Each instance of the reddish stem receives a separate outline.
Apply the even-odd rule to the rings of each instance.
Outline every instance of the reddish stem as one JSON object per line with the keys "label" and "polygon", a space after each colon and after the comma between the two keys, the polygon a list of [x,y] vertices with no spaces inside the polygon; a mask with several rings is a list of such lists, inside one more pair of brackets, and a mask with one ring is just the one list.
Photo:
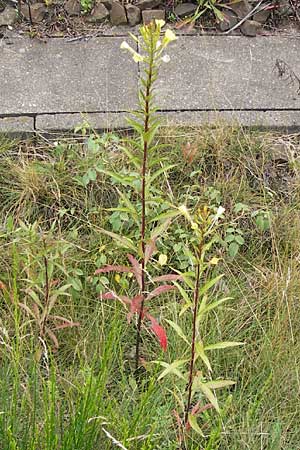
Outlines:
{"label": "reddish stem", "polygon": [[146,245],[145,241],[146,229],[146,200],[145,196],[147,163],[148,149],[148,138],[146,134],[149,130],[150,101],[149,98],[152,84],[153,68],[153,37],[151,33],[151,45],[149,67],[145,96],[144,117],[144,138],[143,155],[141,199],[142,203],[141,224],[141,235],[142,257],[141,264],[142,268],[141,281],[141,291],[142,299],[138,319],[136,341],[135,370],[137,370],[139,366],[140,351],[141,331],[142,320],[144,313],[145,289],[145,249]]}
{"label": "reddish stem", "polygon": [[185,411],[184,424],[186,426],[188,422],[188,415],[190,411],[191,405],[192,393],[192,389],[194,374],[195,352],[196,330],[196,323],[197,315],[199,300],[200,274],[200,269],[202,249],[202,241],[198,250],[199,252],[197,259],[196,274],[196,281],[194,293],[193,321],[192,338],[191,356],[190,360],[189,377],[188,386],[187,384],[188,395],[186,407]]}

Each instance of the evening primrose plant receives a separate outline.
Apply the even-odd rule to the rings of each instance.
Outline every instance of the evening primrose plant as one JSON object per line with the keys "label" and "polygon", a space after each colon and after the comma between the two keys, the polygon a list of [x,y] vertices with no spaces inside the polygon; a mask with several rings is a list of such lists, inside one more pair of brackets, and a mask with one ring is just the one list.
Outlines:
{"label": "evening primrose plant", "polygon": [[[214,350],[220,350],[241,345],[241,342],[227,341],[212,343],[207,343],[203,341],[202,325],[208,313],[215,310],[231,297],[218,297],[218,285],[223,275],[214,273],[220,259],[212,254],[218,241],[218,229],[225,210],[221,205],[214,214],[207,206],[201,208],[194,214],[190,213],[186,206],[182,205],[178,209],[185,219],[193,234],[190,241],[191,259],[194,270],[188,273],[180,273],[184,284],[174,283],[182,297],[183,303],[177,322],[165,320],[172,327],[182,342],[183,353],[180,358],[170,363],[155,361],[165,367],[158,380],[171,375],[176,378],[176,398],[180,403],[181,412],[174,411],[178,426],[178,435],[181,445],[185,448],[186,433],[191,429],[203,436],[203,432],[197,420],[199,416],[209,409],[214,409],[219,413],[221,412],[215,392],[216,389],[224,388],[235,384],[233,380],[219,379],[212,379],[213,371],[209,353]],[[192,328],[190,333],[186,334],[178,322],[185,320],[187,313],[191,315]]]}
{"label": "evening primrose plant", "polygon": [[170,211],[166,211],[158,217],[154,217],[155,205],[160,204],[164,201],[162,192],[153,188],[154,181],[159,177],[165,174],[175,166],[164,164],[167,160],[158,154],[160,147],[154,140],[161,122],[156,113],[154,90],[160,65],[171,60],[165,51],[169,44],[176,40],[175,34],[168,28],[162,35],[162,29],[165,24],[161,19],[141,27],[139,36],[130,35],[139,49],[139,53],[125,41],[121,43],[121,49],[129,52],[135,62],[141,64],[142,77],[139,92],[139,107],[137,111],[131,112],[132,117],[128,119],[129,125],[136,131],[137,139],[133,139],[125,146],[121,148],[133,167],[133,171],[124,173],[101,170],[110,177],[117,187],[122,204],[116,208],[111,208],[111,210],[128,214],[138,228],[139,232],[138,242],[134,242],[126,236],[105,230],[101,231],[113,239],[128,251],[127,255],[130,265],[108,265],[97,270],[95,274],[100,274],[112,272],[132,274],[136,283],[136,293],[132,298],[110,289],[102,295],[102,299],[118,299],[128,311],[127,318],[129,323],[133,317],[137,316],[137,328],[135,350],[135,368],[138,369],[140,362],[140,347],[142,326],[149,328],[157,338],[163,351],[167,349],[167,337],[164,329],[156,318],[149,313],[148,306],[149,300],[176,288],[172,285],[164,283],[168,281],[179,279],[177,274],[166,274],[160,277],[151,277],[147,266],[156,250],[156,242],[163,234],[168,227],[171,219],[181,213],[175,208],[170,206]]}

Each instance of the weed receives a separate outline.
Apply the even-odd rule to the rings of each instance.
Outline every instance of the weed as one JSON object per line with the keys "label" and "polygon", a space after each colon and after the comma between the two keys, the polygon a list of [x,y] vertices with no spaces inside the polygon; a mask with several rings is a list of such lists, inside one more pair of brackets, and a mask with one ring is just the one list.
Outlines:
{"label": "weed", "polygon": [[[145,308],[145,301],[173,288],[173,286],[166,285],[155,288],[153,291],[147,292],[147,264],[156,249],[156,241],[168,227],[170,218],[179,213],[175,210],[166,212],[164,217],[156,218],[155,221],[164,218],[164,223],[150,231],[147,207],[152,203],[161,202],[161,192],[151,192],[151,187],[155,179],[171,169],[174,165],[164,166],[151,173],[151,168],[157,164],[157,156],[158,146],[154,143],[154,139],[160,125],[160,120],[156,117],[153,92],[155,82],[157,78],[160,63],[167,60],[167,55],[163,55],[165,49],[169,43],[176,39],[171,29],[166,31],[161,42],[160,35],[164,21],[156,21],[140,28],[141,49],[145,52],[144,56],[138,53],[125,42],[121,43],[121,48],[130,52],[135,62],[144,64],[144,76],[141,81],[142,87],[139,91],[139,110],[133,113],[135,119],[128,119],[129,123],[137,133],[139,140],[132,143],[138,152],[135,156],[127,148],[123,149],[136,171],[123,174],[102,171],[112,177],[116,181],[131,188],[140,199],[140,219],[135,205],[130,200],[126,194],[120,192],[120,197],[125,206],[115,208],[115,212],[126,213],[126,218],[131,216],[134,222],[140,225],[140,234],[138,246],[141,263],[129,253],[128,257],[132,267],[118,266],[107,266],[99,270],[95,273],[109,272],[113,271],[134,273],[139,289],[138,294],[130,300],[128,297],[120,297],[113,293],[108,293],[109,298],[118,298],[130,307],[129,320],[134,313],[138,314],[136,341],[135,368],[138,369],[140,362],[140,347],[142,322],[144,318],[149,319],[151,324],[150,328],[159,339],[161,347],[166,350],[167,342],[164,330],[153,316],[148,313]],[[126,237],[103,230],[104,233],[110,236],[126,248],[135,251],[135,245]],[[162,279],[155,279],[159,281],[167,281],[167,275]],[[137,41],[136,37],[132,35],[133,39]],[[114,222],[118,229],[119,224]]]}

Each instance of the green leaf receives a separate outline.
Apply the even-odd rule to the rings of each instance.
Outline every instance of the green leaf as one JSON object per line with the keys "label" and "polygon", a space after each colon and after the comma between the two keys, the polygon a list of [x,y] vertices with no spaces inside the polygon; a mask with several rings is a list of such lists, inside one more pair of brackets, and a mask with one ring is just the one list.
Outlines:
{"label": "green leaf", "polygon": [[132,250],[135,252],[136,251],[136,247],[130,239],[125,237],[109,231],[101,228],[98,228],[99,231],[104,234],[110,237],[119,243],[122,247],[131,249]]}
{"label": "green leaf", "polygon": [[119,148],[123,151],[128,158],[128,159],[140,172],[141,166],[141,165],[140,161],[138,157],[134,155],[133,154],[128,148],[124,146],[120,146]]}
{"label": "green leaf", "polygon": [[240,235],[236,235],[235,237],[235,241],[240,245],[243,245],[245,241],[244,242],[244,238]]}
{"label": "green leaf", "polygon": [[229,243],[235,240],[235,235],[231,234],[227,234],[225,238],[225,242]]}
{"label": "green leaf", "polygon": [[209,304],[206,306],[201,310],[201,306],[198,314],[199,316],[199,312],[201,316],[210,311],[216,308],[223,303],[227,301],[232,299],[232,297],[226,297]]}
{"label": "green leaf", "polygon": [[196,360],[199,356],[200,357],[206,366],[210,373],[211,371],[212,373],[212,368],[209,360],[205,353],[204,348],[202,343],[198,342],[196,342],[195,346],[195,350]]}
{"label": "green leaf", "polygon": [[82,289],[82,284],[80,279],[76,278],[70,278],[69,281],[75,291],[80,292]]}
{"label": "green leaf", "polygon": [[162,223],[156,227],[151,231],[151,235],[150,239],[154,239],[159,237],[162,236],[170,225],[171,221],[169,218]]}
{"label": "green leaf", "polygon": [[216,411],[220,413],[220,410],[216,396],[214,394],[207,384],[202,382],[199,377],[195,377],[193,384],[193,392],[198,391],[200,390],[214,407]]}
{"label": "green leaf", "polygon": [[[180,293],[183,299],[185,300],[185,304],[183,308],[179,314],[180,317],[186,309],[193,306],[193,303],[188,294],[185,290],[179,283],[175,282],[172,283],[176,286],[176,287]],[[184,308],[184,311],[183,310]]]}
{"label": "green leaf", "polygon": [[190,344],[187,337],[186,336],[180,326],[171,320],[166,319],[166,321],[176,332],[178,336],[182,339],[190,346]]}
{"label": "green leaf", "polygon": [[203,437],[204,437],[204,435],[199,425],[198,425],[196,416],[193,415],[189,413],[188,416],[188,421],[192,429],[197,433]]}
{"label": "green leaf", "polygon": [[209,381],[205,383],[205,386],[211,389],[218,389],[234,385],[237,383],[231,380],[212,380],[214,381]]}
{"label": "green leaf", "polygon": [[144,125],[142,123],[138,122],[133,119],[129,118],[126,118],[126,120],[131,127],[139,134],[143,134],[144,130]]}
{"label": "green leaf", "polygon": [[174,210],[170,210],[164,213],[162,213],[154,217],[150,222],[156,222],[161,220],[165,220],[166,219],[175,217],[181,214],[180,213],[177,208]]}
{"label": "green leaf", "polygon": [[155,361],[153,362],[157,363],[166,368],[160,375],[158,378],[158,380],[160,380],[166,376],[166,375],[173,374],[184,380],[186,379],[182,373],[178,370],[178,368],[183,366],[186,364],[187,360],[177,360],[170,364],[169,364],[162,361]]}
{"label": "green leaf", "polygon": [[246,344],[242,342],[228,341],[223,341],[225,342],[220,342],[213,344],[205,346],[204,351],[208,350],[223,349],[238,346],[244,345]]}
{"label": "green leaf", "polygon": [[228,248],[229,255],[232,257],[235,257],[237,254],[239,250],[239,244],[236,242],[231,242]]}
{"label": "green leaf", "polygon": [[205,283],[203,287],[199,290],[199,296],[202,296],[204,294],[220,280],[220,279],[225,275],[221,274]]}
{"label": "green leaf", "polygon": [[156,178],[157,178],[162,174],[163,174],[167,172],[173,168],[176,167],[176,164],[171,164],[173,165],[167,165],[169,166],[162,167],[153,173],[149,180],[150,185],[154,182]]}
{"label": "green leaf", "polygon": [[88,176],[91,181],[95,181],[97,177],[97,173],[95,169],[89,169],[87,175],[88,173]]}

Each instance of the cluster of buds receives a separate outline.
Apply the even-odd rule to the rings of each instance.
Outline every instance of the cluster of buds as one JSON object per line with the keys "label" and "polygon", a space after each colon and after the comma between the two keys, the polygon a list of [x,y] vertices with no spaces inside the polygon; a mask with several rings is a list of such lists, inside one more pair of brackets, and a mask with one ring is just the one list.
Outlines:
{"label": "cluster of buds", "polygon": [[[169,44],[177,39],[173,31],[168,28],[165,32],[162,40],[158,40],[156,44],[156,53],[161,55],[162,53]],[[152,28],[156,33],[161,34],[161,29],[165,26],[165,21],[161,20],[156,20],[148,25],[142,26],[140,30],[142,36],[145,37],[148,30]],[[121,44],[120,48],[127,51],[131,53],[134,62],[139,63],[145,61],[145,57],[132,48],[125,40]],[[159,59],[163,62],[168,63],[170,59],[169,55],[164,55]],[[130,33],[131,37],[139,44],[138,38]]]}

